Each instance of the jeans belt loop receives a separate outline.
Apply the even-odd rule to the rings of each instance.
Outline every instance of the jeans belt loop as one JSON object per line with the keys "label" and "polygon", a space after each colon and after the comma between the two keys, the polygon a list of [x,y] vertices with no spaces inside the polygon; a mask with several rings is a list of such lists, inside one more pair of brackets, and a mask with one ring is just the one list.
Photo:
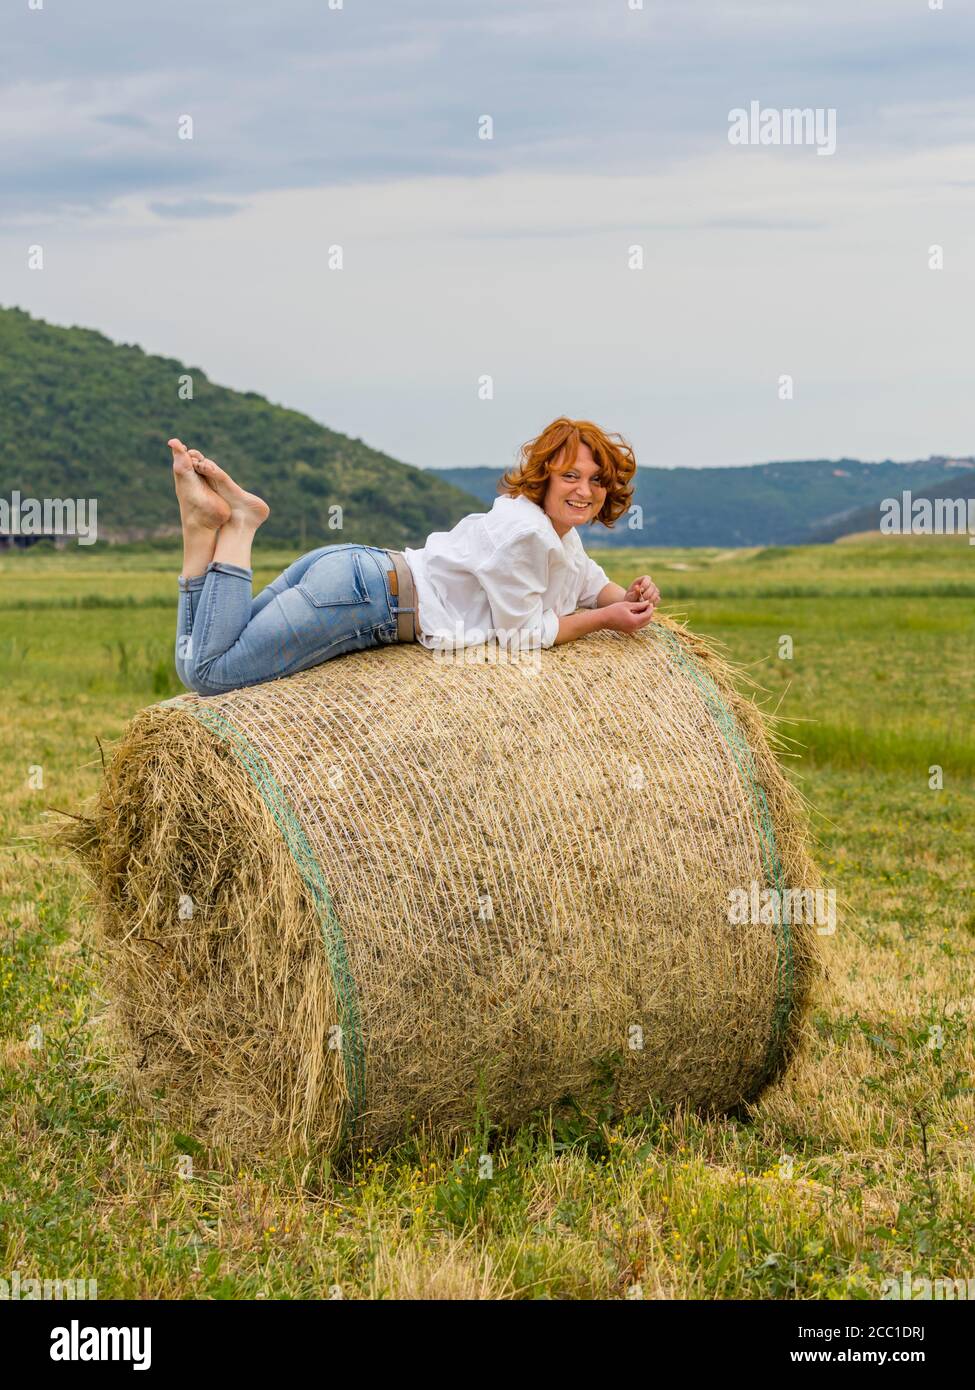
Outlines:
{"label": "jeans belt loop", "polygon": [[395,569],[387,574],[387,582],[391,594],[395,599],[397,614],[397,641],[402,642],[416,641],[415,611],[415,592],[412,574],[403,552],[395,550],[386,550],[393,563]]}

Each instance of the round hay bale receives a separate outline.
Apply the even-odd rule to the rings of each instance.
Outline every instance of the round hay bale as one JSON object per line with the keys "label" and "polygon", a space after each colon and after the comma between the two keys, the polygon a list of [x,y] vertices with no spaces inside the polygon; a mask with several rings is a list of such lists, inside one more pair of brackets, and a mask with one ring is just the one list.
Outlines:
{"label": "round hay bale", "polygon": [[93,820],[75,838],[97,886],[110,993],[141,1091],[171,1122],[244,1155],[278,1145],[332,1150],[348,1139],[383,1144],[421,1123],[446,1134],[464,1128],[480,1106],[494,1122],[517,1122],[539,1107],[611,1093],[620,1109],[658,1100],[725,1110],[753,1097],[785,1066],[795,1046],[816,957],[815,926],[729,921],[730,890],[812,886],[802,804],[776,764],[757,707],[735,693],[729,669],[685,630],[662,618],[633,638],[606,632],[544,651],[539,665],[491,660],[488,647],[467,652],[463,664],[438,661],[415,644],[352,654],[299,675],[213,698],[181,697],[140,713],[116,749]]}

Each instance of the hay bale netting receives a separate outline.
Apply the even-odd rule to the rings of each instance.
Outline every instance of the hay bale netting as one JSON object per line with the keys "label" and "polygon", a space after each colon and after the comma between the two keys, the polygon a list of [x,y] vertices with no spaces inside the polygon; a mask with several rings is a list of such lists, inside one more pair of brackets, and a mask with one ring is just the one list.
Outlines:
{"label": "hay bale netting", "polygon": [[801,805],[775,762],[756,706],[734,694],[728,669],[686,631],[663,620],[635,637],[604,633],[542,652],[540,671],[510,662],[441,663],[415,644],[350,654],[303,674],[213,698],[182,697],[139,714],[117,748],[93,819],[75,836],[100,893],[100,934],[118,1021],[144,1095],[172,1122],[243,1154],[279,1144],[333,1148],[350,1139],[384,1143],[422,1122],[448,1132],[468,1125],[479,1101],[493,1120],[509,1122],[566,1097],[591,1098],[614,1075],[619,1106],[679,1100],[724,1111],[756,1095],[793,1052],[815,959],[815,927],[729,922],[731,888],[812,886]]}

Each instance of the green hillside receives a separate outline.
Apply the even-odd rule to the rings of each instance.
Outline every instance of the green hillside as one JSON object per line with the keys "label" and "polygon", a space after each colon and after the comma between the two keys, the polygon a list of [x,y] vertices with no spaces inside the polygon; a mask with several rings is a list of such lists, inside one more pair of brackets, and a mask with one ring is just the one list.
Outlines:
{"label": "green hillside", "polygon": [[[749,547],[821,541],[860,527],[843,525],[844,517],[870,507],[875,517],[881,500],[907,489],[917,492],[943,481],[953,484],[963,469],[949,466],[953,461],[941,457],[911,463],[811,460],[704,469],[639,467],[636,477],[634,503],[643,508],[643,527],[630,529],[624,517],[611,532],[598,525],[584,531],[587,546],[601,545]],[[502,469],[430,469],[440,480],[467,488],[487,506],[493,500]]]}
{"label": "green hillside", "polygon": [[[267,540],[311,545],[347,541],[395,547],[421,543],[431,530],[447,529],[478,505],[460,489],[250,392],[241,393],[213,384],[200,368],[148,354],[136,345],[118,345],[96,331],[55,327],[14,308],[0,310],[0,387],[4,424],[0,455],[0,496],[97,498],[100,541],[146,539],[179,531],[166,440],[173,435],[211,455],[237,475],[247,488],[267,495],[273,509],[265,530]],[[180,378],[192,377],[193,400],[179,400]],[[330,507],[342,506],[342,530],[329,528]]]}

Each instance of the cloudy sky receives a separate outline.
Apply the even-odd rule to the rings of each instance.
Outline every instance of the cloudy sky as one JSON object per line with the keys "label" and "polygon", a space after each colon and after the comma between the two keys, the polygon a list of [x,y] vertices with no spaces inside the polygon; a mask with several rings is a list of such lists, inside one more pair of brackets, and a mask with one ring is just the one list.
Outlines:
{"label": "cloudy sky", "polygon": [[[972,324],[975,319],[975,0],[763,0],[479,0],[244,0],[2,0],[0,299],[58,324],[79,324],[203,368],[214,381],[264,394],[419,466],[508,465],[518,445],[559,413],[588,417],[631,438],[642,464],[733,464],[802,457],[904,458],[974,453]],[[728,113],[755,102],[764,110],[836,109],[836,153],[820,156],[815,145],[731,145]],[[32,245],[44,247],[44,270],[26,268]],[[329,269],[329,247],[342,246],[343,269]],[[943,270],[930,269],[930,247],[943,247]],[[779,399],[782,376],[792,376],[794,399]],[[493,399],[478,399],[480,378],[493,379]],[[643,269],[630,269],[631,247],[642,247]]]}

